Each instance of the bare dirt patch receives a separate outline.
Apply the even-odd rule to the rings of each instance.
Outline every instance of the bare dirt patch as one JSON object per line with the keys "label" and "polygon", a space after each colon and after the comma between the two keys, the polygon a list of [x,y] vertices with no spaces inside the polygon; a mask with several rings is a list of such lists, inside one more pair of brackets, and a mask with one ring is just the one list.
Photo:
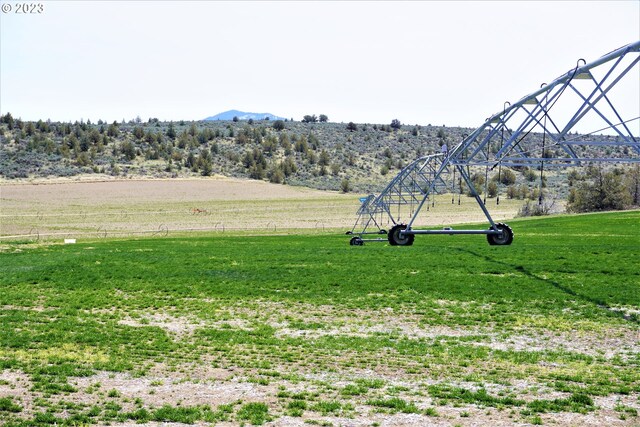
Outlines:
{"label": "bare dirt patch", "polygon": [[562,333],[552,333],[548,331],[541,331],[525,330],[520,333],[515,333],[505,339],[490,334],[490,341],[486,343],[478,343],[478,345],[486,345],[493,349],[521,351],[564,351],[578,353],[596,357],[600,356],[609,359],[622,356],[623,361],[640,353],[640,337],[638,331],[629,329],[612,329],[606,333],[595,335],[587,335],[581,336],[576,334]]}
{"label": "bare dirt patch", "polygon": [[198,328],[204,326],[204,323],[194,319],[174,317],[162,314],[150,314],[139,319],[127,318],[121,320],[117,323],[124,325],[136,327],[156,326],[178,337],[190,334]]}
{"label": "bare dirt patch", "polygon": [[158,373],[141,378],[134,378],[127,374],[117,374],[101,373],[90,377],[78,378],[72,381],[72,385],[85,390],[99,384],[99,388],[93,393],[106,394],[114,389],[125,401],[139,398],[144,400],[146,404],[152,407],[158,407],[164,405],[183,405],[187,406],[202,405],[210,405],[215,406],[232,403],[239,400],[246,401],[269,401],[274,394],[274,388],[240,381],[236,379],[225,379],[220,373],[212,377],[212,373],[208,372],[206,377],[188,380],[176,375],[171,376]]}
{"label": "bare dirt patch", "polygon": [[30,391],[32,384],[30,378],[21,372],[5,370],[0,372],[0,398],[10,397],[11,398],[16,398],[19,405],[23,406],[25,411],[32,411],[34,408],[33,404],[34,400],[34,395]]}
{"label": "bare dirt patch", "polygon": [[[276,329],[276,336],[303,337],[307,339],[338,335],[362,337],[378,334],[387,334],[404,338],[436,340],[444,338],[477,337],[478,341],[467,341],[471,344],[498,350],[529,351],[565,351],[609,359],[621,357],[625,360],[640,353],[640,334],[636,328],[622,326],[616,327],[610,326],[606,330],[590,333],[579,333],[575,331],[550,331],[545,329],[528,327],[524,325],[516,329],[506,336],[494,332],[489,324],[483,327],[451,327],[444,325],[424,325],[422,316],[411,313],[400,314],[389,308],[381,311],[359,310],[339,310],[334,306],[299,304],[294,307],[280,302],[264,301],[256,301],[254,306],[244,306],[229,307],[226,315],[234,320],[241,329],[251,327],[246,319],[263,322]],[[454,302],[441,300],[436,302],[439,306],[446,307]],[[475,309],[487,309],[491,306],[487,305]],[[456,303],[463,307],[465,303]]]}

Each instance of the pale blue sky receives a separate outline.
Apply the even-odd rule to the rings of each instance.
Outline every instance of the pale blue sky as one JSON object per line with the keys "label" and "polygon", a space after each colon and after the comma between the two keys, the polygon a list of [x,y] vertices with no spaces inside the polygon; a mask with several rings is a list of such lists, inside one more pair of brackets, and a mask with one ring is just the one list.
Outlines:
{"label": "pale blue sky", "polygon": [[304,114],[327,114],[331,121],[388,123],[395,118],[406,124],[440,124],[476,127],[508,101],[515,101],[575,66],[578,57],[590,62],[617,48],[640,39],[640,1],[505,2],[289,1],[278,2],[76,1],[43,1],[44,11],[38,15],[1,14],[0,111],[27,120],[115,120],[156,117],[162,120],[199,119],[230,109],[271,113],[300,120]]}

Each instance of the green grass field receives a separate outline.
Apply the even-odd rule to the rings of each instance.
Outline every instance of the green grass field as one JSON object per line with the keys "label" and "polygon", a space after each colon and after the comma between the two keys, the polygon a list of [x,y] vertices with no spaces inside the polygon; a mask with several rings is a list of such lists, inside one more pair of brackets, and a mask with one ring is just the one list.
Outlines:
{"label": "green grass field", "polygon": [[345,235],[217,235],[198,237],[97,240],[70,245],[5,244],[0,259],[0,424],[13,426],[164,422],[258,425],[274,419],[280,425],[386,425],[423,425],[432,422],[453,425],[510,423],[580,425],[587,419],[611,425],[637,425],[640,421],[640,211],[509,221],[516,235],[512,246],[489,246],[483,236],[418,236],[412,247],[393,247],[381,242],[353,248]]}

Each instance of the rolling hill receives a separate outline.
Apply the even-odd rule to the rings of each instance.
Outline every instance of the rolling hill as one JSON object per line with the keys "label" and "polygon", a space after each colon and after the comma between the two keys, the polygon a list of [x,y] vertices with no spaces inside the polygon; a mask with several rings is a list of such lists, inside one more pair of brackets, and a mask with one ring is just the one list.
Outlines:
{"label": "rolling hill", "polygon": [[285,120],[285,118],[274,115],[270,113],[259,113],[245,112],[237,110],[229,110],[206,118],[205,121],[232,120],[236,117],[240,120]]}

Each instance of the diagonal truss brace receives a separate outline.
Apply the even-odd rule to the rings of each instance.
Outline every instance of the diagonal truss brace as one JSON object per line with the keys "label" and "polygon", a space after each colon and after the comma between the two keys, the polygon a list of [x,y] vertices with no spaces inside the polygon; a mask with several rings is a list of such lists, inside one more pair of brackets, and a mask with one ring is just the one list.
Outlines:
{"label": "diagonal truss brace", "polygon": [[[365,234],[368,227],[373,224],[380,230],[380,224],[386,218],[394,227],[403,224],[397,235],[398,239],[415,234],[478,234],[497,235],[502,233],[501,224],[496,225],[474,186],[469,171],[469,167],[484,167],[488,170],[499,166],[553,166],[564,167],[594,162],[609,163],[640,162],[640,114],[637,110],[621,111],[613,94],[621,83],[635,80],[636,86],[640,80],[640,41],[615,50],[590,63],[580,60],[574,68],[512,104],[505,103],[503,110],[491,116],[451,151],[425,156],[415,160],[400,171],[380,194],[367,197],[358,211],[359,218],[350,234]],[[455,193],[455,173],[467,186],[488,220],[489,230],[415,230],[413,225],[420,211],[428,205],[432,195],[447,191]],[[598,118],[604,127],[586,135],[573,136],[569,133],[587,116]],[[636,93],[629,93],[640,110],[640,89],[636,88]],[[401,207],[409,207],[408,223],[404,227]],[[614,134],[609,136],[597,135],[605,130]],[[355,229],[364,223],[364,230],[359,233]]]}

